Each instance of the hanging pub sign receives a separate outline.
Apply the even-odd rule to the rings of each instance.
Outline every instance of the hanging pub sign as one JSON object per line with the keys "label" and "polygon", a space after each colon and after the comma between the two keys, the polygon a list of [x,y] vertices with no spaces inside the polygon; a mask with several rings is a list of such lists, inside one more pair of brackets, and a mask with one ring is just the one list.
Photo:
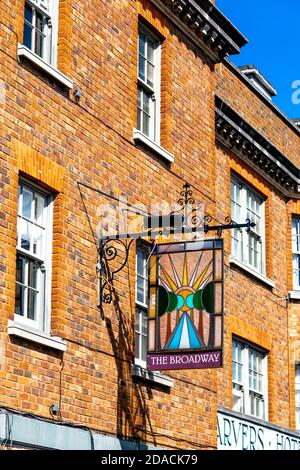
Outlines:
{"label": "hanging pub sign", "polygon": [[223,239],[186,242],[157,245],[150,258],[149,290],[148,344],[147,367],[151,370],[195,369],[214,368],[222,367],[223,331],[223,280],[224,276],[223,249]]}

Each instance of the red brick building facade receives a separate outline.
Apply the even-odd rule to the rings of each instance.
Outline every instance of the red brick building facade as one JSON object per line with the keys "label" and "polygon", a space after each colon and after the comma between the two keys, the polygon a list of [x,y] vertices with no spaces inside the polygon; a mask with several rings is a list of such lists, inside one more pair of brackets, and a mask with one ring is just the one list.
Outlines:
{"label": "red brick building facade", "polygon": [[[1,419],[13,422],[9,442],[27,448],[184,448],[188,449],[247,448],[268,448],[262,436],[274,431],[277,448],[299,448],[300,440],[296,393],[300,356],[300,326],[297,240],[298,242],[300,130],[274,106],[270,95],[272,88],[255,68],[237,69],[225,56],[238,53],[247,40],[209,0],[115,0],[111,1],[31,0],[2,0],[0,27],[0,306],[0,363]],[[221,369],[171,371],[152,375],[138,364],[137,339],[143,347],[143,304],[136,306],[136,243],[132,244],[127,265],[114,280],[113,303],[99,306],[98,244],[95,236],[100,206],[112,202],[96,190],[118,197],[126,197],[129,203],[144,206],[176,202],[184,183],[189,182],[195,199],[203,205],[205,213],[221,224],[229,215],[234,219],[245,214],[257,222],[256,232],[223,232],[225,245],[224,364]],[[244,425],[243,441],[234,438],[234,426]],[[1,439],[7,444],[4,425]]]}

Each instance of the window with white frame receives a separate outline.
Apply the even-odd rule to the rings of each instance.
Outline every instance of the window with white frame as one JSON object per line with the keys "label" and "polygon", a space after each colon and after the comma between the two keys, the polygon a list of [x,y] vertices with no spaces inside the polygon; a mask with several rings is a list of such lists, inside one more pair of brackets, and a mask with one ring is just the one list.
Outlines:
{"label": "window with white frame", "polygon": [[29,49],[40,57],[46,62],[56,67],[57,41],[58,15],[58,0],[25,0],[24,23],[23,44]]}
{"label": "window with white frame", "polygon": [[297,364],[295,370],[295,399],[296,419],[296,429],[299,430],[300,430],[300,364]]}
{"label": "window with white frame", "polygon": [[147,328],[148,314],[148,270],[147,265],[148,255],[147,250],[143,247],[137,247],[136,256],[136,308],[135,331],[135,364],[139,365],[142,367],[146,368],[148,338],[147,334],[148,326]]}
{"label": "window with white frame", "polygon": [[244,342],[234,340],[232,344],[232,400],[233,410],[242,413],[247,414],[262,419],[267,419],[267,354],[261,351]]}
{"label": "window with white frame", "polygon": [[21,181],[19,185],[18,208],[17,243],[16,272],[15,313],[15,320],[35,329],[37,329],[47,332],[48,328],[50,300],[50,285],[52,230],[52,208],[51,197],[47,194],[28,183]]}
{"label": "window with white frame", "polygon": [[255,228],[243,229],[234,229],[232,232],[232,257],[236,259],[261,274],[265,275],[265,257],[264,234],[264,199],[250,187],[234,176],[231,181],[231,217],[234,222],[239,223],[244,223],[248,219],[256,224]]}
{"label": "window with white frame", "polygon": [[159,144],[160,138],[160,41],[156,36],[143,25],[139,25],[138,40],[138,86],[137,109],[137,129],[153,141]]}
{"label": "window with white frame", "polygon": [[294,216],[292,220],[292,242],[293,264],[293,287],[296,291],[300,289],[300,217],[298,216]]}

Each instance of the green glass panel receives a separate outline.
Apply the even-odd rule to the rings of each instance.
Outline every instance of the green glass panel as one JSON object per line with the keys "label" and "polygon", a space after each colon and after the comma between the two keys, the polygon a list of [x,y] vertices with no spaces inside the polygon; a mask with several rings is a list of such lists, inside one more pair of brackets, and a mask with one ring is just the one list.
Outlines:
{"label": "green glass panel", "polygon": [[157,294],[158,298],[158,315],[161,316],[165,314],[168,311],[169,299],[168,293],[164,287],[160,286],[158,286],[158,290]]}
{"label": "green glass panel", "polygon": [[205,310],[209,313],[214,313],[214,282],[209,282],[205,287],[203,290],[202,295],[202,303]]}
{"label": "green glass panel", "polygon": [[194,295],[193,303],[195,308],[199,310],[204,310],[203,304],[202,301],[202,290],[198,290]]}
{"label": "green glass panel", "polygon": [[173,292],[169,292],[168,295],[169,299],[168,310],[166,311],[170,312],[174,311],[176,309],[177,305],[177,296]]}

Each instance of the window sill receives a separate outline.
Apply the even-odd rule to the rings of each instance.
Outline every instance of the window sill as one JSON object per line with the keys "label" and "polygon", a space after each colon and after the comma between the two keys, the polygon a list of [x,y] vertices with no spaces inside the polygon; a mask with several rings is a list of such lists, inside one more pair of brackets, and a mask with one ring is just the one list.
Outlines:
{"label": "window sill", "polygon": [[140,366],[132,363],[132,367],[131,372],[132,377],[137,377],[151,383],[160,385],[168,388],[172,388],[174,384],[174,380],[173,380],[167,376],[160,373],[151,371]]}
{"label": "window sill", "polygon": [[300,300],[300,290],[292,290],[294,291],[289,291],[288,294],[289,299],[294,300]]}
{"label": "window sill", "polygon": [[133,134],[133,140],[136,142],[144,144],[147,147],[163,158],[171,163],[175,162],[174,161],[174,156],[171,154],[166,150],[156,143],[150,139],[140,131],[136,129],[134,129]]}
{"label": "window sill", "polygon": [[229,263],[235,265],[241,269],[245,271],[265,284],[272,288],[275,288],[275,283],[271,280],[265,276],[255,271],[240,261],[230,256],[229,259]]}
{"label": "window sill", "polygon": [[18,44],[17,54],[19,58],[20,57],[26,58],[36,66],[41,69],[57,81],[62,85],[69,89],[73,89],[73,81],[68,78],[57,69],[47,63],[37,55],[25,46],[21,44]]}
{"label": "window sill", "polygon": [[10,336],[14,336],[22,338],[51,348],[60,351],[65,352],[67,349],[67,345],[60,337],[50,336],[36,330],[31,329],[25,325],[20,324],[15,321],[9,320],[8,325],[8,333]]}

